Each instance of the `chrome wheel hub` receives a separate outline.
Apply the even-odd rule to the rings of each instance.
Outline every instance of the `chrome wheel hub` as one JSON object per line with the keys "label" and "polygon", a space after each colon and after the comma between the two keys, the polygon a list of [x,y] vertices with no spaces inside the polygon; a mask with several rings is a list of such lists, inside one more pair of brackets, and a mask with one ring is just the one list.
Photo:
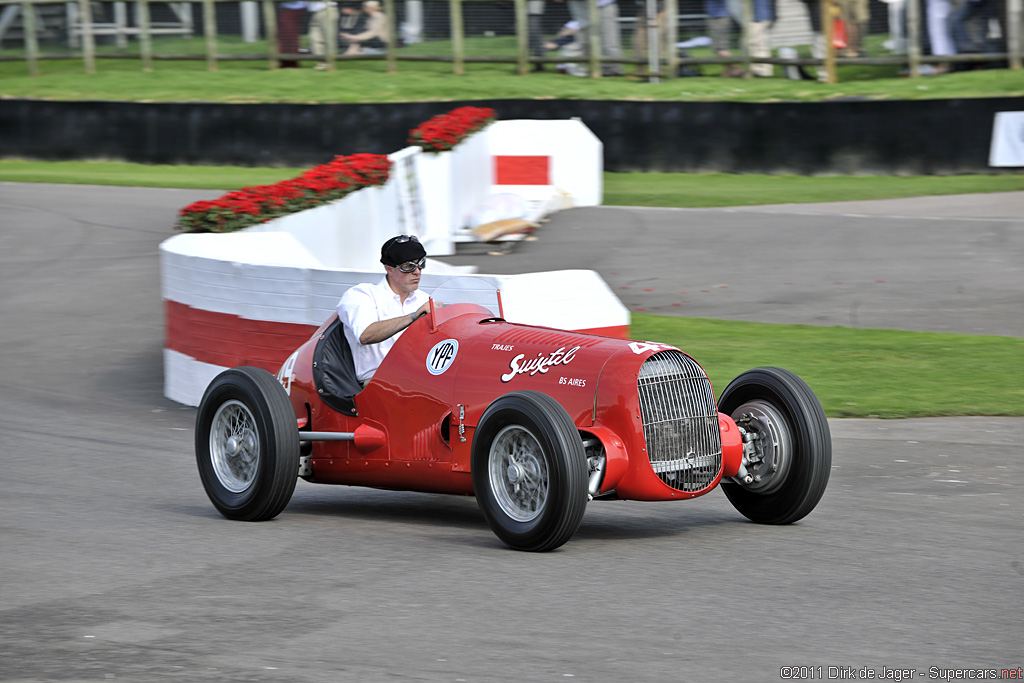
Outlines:
{"label": "chrome wheel hub", "polygon": [[540,515],[546,502],[549,490],[549,475],[548,464],[538,441],[530,431],[518,425],[511,425],[502,429],[491,444],[489,463],[489,481],[497,503],[504,513],[517,522],[528,522]]}
{"label": "chrome wheel hub", "polygon": [[762,493],[768,493],[778,488],[785,482],[792,459],[793,440],[789,423],[773,404],[755,399],[736,408],[732,416],[743,433],[744,450],[740,476],[734,477],[734,481],[743,485],[748,489]]}
{"label": "chrome wheel hub", "polygon": [[212,420],[210,435],[210,446],[211,462],[214,473],[222,486],[231,493],[241,493],[248,489],[255,480],[259,463],[259,440],[254,416],[244,404],[236,400],[226,402],[219,407]]}

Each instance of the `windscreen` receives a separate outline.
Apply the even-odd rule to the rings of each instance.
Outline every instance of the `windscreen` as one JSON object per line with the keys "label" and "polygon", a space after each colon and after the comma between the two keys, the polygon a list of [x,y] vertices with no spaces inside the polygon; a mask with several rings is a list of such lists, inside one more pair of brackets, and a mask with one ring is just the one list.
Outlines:
{"label": "windscreen", "polygon": [[466,276],[460,276],[445,281],[430,291],[430,295],[434,302],[443,306],[459,303],[467,303],[479,305],[487,309],[496,317],[502,317],[499,292],[495,284],[488,280],[480,277]]}

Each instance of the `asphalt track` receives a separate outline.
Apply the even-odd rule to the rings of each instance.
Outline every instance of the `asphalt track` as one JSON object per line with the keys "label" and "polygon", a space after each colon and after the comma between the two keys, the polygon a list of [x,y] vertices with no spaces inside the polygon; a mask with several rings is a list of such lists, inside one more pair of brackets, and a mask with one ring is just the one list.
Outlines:
{"label": "asphalt track", "polygon": [[[192,446],[194,411],[162,398],[162,322],[156,249],[169,234],[177,208],[215,192],[0,184],[0,586],[0,681],[751,681],[859,679],[911,668],[902,680],[942,680],[946,669],[1013,669],[1024,666],[1024,548],[1020,419],[833,420],[834,464],[829,489],[815,512],[796,525],[769,528],[744,522],[719,492],[682,504],[593,503],[576,538],[556,552],[540,555],[509,552],[491,535],[473,499],[299,484],[289,508],[272,523],[228,523],[213,510],[198,483]],[[596,268],[632,309],[726,318],[1024,336],[1024,192],[1004,195],[716,210],[584,209],[562,213],[510,255],[459,255],[487,272],[574,267]]]}

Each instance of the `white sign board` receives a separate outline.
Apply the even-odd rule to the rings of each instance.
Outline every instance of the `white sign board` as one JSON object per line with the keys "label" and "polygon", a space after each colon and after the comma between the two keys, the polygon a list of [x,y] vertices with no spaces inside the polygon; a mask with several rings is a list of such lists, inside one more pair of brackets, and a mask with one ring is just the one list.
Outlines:
{"label": "white sign board", "polygon": [[996,167],[1024,167],[1024,112],[999,112],[995,114],[989,160],[989,166]]}

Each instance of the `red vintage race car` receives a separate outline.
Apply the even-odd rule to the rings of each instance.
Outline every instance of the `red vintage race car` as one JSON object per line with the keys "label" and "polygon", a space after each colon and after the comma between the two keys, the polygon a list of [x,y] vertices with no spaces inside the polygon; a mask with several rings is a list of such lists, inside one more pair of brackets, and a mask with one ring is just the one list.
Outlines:
{"label": "red vintage race car", "polygon": [[822,497],[830,474],[831,438],[824,411],[810,387],[790,371],[765,366],[743,373],[727,386],[717,403],[706,372],[688,354],[664,344],[625,340],[508,322],[501,317],[500,300],[491,286],[465,278],[432,295],[430,312],[407,328],[364,389],[356,381],[349,347],[335,314],[286,361],[276,377],[261,368],[241,367],[223,371],[208,387],[198,410],[195,441],[200,478],[212,503],[226,518],[252,521],[272,519],[287,506],[299,477],[314,483],[355,485],[397,490],[473,495],[494,533],[511,548],[543,552],[561,546],[578,531],[588,501],[607,499],[664,501],[694,498],[720,486],[738,511],[755,523],[787,524],[805,517]]}

